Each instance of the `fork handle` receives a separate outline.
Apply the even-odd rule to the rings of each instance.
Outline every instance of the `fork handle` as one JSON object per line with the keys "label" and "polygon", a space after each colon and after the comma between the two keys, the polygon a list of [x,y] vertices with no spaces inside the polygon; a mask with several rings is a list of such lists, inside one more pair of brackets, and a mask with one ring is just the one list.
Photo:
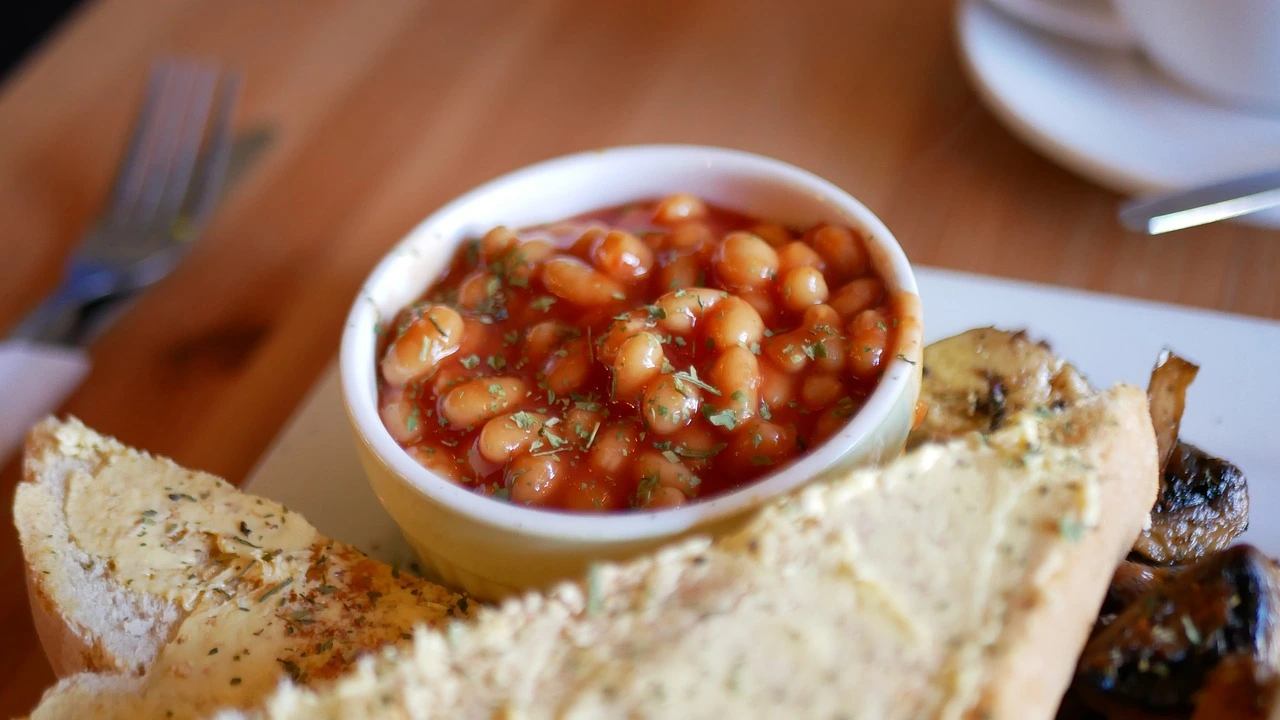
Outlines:
{"label": "fork handle", "polygon": [[28,313],[8,335],[8,339],[21,339],[58,345],[83,345],[83,311],[90,303],[109,296],[118,284],[118,278],[98,268],[73,262],[62,282],[55,290]]}
{"label": "fork handle", "polygon": [[79,349],[34,343],[24,340],[7,340],[0,343],[0,466],[4,465],[12,453],[19,448],[27,431],[43,417],[57,410],[64,400],[79,384],[89,370],[90,363],[87,355]]}

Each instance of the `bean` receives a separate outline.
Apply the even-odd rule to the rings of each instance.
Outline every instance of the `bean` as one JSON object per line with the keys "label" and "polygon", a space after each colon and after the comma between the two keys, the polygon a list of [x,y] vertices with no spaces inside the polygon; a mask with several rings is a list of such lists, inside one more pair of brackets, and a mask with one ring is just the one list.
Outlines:
{"label": "bean", "polygon": [[578,331],[567,324],[557,321],[543,321],[531,327],[526,333],[523,348],[523,356],[527,358],[532,362],[541,363],[568,340],[578,335]]}
{"label": "bean", "polygon": [[554,455],[521,455],[510,462],[505,473],[505,482],[509,489],[509,496],[512,503],[530,506],[540,506],[548,504],[561,483],[569,462]]}
{"label": "bean", "polygon": [[486,352],[494,348],[498,343],[498,331],[493,325],[484,323],[474,317],[466,317],[463,322],[463,331],[456,355],[460,357],[467,357],[473,354],[478,354]]}
{"label": "bean", "polygon": [[486,263],[492,264],[518,244],[519,240],[515,232],[504,226],[497,226],[486,233],[480,243],[480,257]]}
{"label": "bean", "polygon": [[558,394],[567,394],[578,390],[585,382],[591,369],[592,357],[590,346],[586,338],[577,338],[568,341],[548,358],[544,367],[547,389]]}
{"label": "bean", "polygon": [[570,256],[557,256],[548,260],[543,264],[541,276],[544,284],[550,292],[576,305],[587,307],[611,304],[625,299],[625,294],[621,285],[606,275],[593,269],[583,261]]}
{"label": "bean", "polygon": [[467,428],[476,426],[508,410],[525,399],[527,390],[524,380],[514,377],[487,377],[470,380],[457,385],[440,399],[438,411],[453,428]]}
{"label": "bean", "polygon": [[455,363],[440,368],[430,379],[432,390],[438,395],[442,395],[449,389],[471,378],[475,374],[460,364]]}
{"label": "bean", "polygon": [[452,454],[433,444],[422,443],[406,448],[406,452],[421,466],[446,480],[454,483],[461,484],[463,479],[463,469],[454,459]]}
{"label": "bean", "polygon": [[441,305],[434,305],[426,308],[389,347],[381,362],[382,377],[392,386],[403,386],[414,379],[429,374],[441,360],[457,351],[463,336],[463,322],[461,317],[454,309]]}
{"label": "bean", "polygon": [[823,360],[831,355],[829,347],[834,347],[834,342],[838,337],[837,324],[840,318],[831,307],[826,305],[814,305],[807,308],[802,317],[801,326],[789,332],[773,336],[761,343],[763,354],[778,367],[789,372],[798,372],[815,360]]}
{"label": "bean", "polygon": [[793,401],[796,396],[799,379],[798,375],[780,369],[770,361],[758,362],[761,376],[760,395],[761,402],[771,408],[780,408]]}
{"label": "bean", "polygon": [[736,296],[731,296],[718,303],[706,316],[706,336],[717,348],[724,349],[736,346],[747,347],[762,340],[765,328],[764,321],[754,307],[745,300]]}
{"label": "bean", "polygon": [[610,364],[614,362],[621,346],[630,338],[654,327],[654,322],[649,319],[649,315],[640,311],[631,311],[626,317],[614,320],[606,329],[597,342],[597,355],[602,362]]}
{"label": "bean", "polygon": [[775,222],[761,222],[753,226],[749,232],[761,238],[770,245],[774,247],[783,247],[793,240],[791,232],[784,226]]}
{"label": "bean", "polygon": [[837,376],[829,374],[810,374],[802,381],[800,394],[801,402],[811,410],[823,409],[845,394],[845,385]]}
{"label": "bean", "polygon": [[693,287],[699,284],[699,278],[701,270],[697,259],[691,255],[671,255],[666,260],[660,261],[657,276],[659,290],[670,291]]}
{"label": "bean", "polygon": [[639,447],[639,430],[632,421],[622,420],[607,423],[601,426],[589,451],[588,462],[593,469],[610,476],[617,476],[630,465]]}
{"label": "bean", "polygon": [[792,311],[801,311],[810,306],[825,303],[828,298],[828,288],[821,272],[813,267],[799,267],[789,271],[783,276],[780,287],[780,292],[784,305]]}
{"label": "bean", "polygon": [[546,414],[522,411],[498,416],[488,421],[483,427],[477,440],[477,447],[483,459],[496,464],[504,464],[514,455],[525,452],[540,433],[548,418]]}
{"label": "bean", "polygon": [[757,236],[743,232],[734,232],[727,235],[716,249],[712,261],[717,277],[726,285],[733,288],[753,288],[765,285],[776,275],[779,262],[777,251]]}
{"label": "bean", "polygon": [[687,383],[682,383],[684,393],[677,390],[670,376],[661,375],[651,381],[645,389],[642,397],[641,414],[649,430],[658,434],[667,435],[678,431],[686,426],[697,413],[701,402],[701,392],[697,387]]}
{"label": "bean", "polygon": [[760,288],[755,291],[740,291],[739,296],[756,310],[766,327],[776,325],[778,314],[778,309],[776,304],[767,288]]}
{"label": "bean", "polygon": [[681,462],[672,460],[655,450],[647,450],[640,453],[633,467],[633,474],[640,487],[638,493],[647,485],[654,490],[658,487],[667,487],[679,490],[687,495],[695,495],[702,481]]}
{"label": "bean", "polygon": [[667,246],[672,250],[682,253],[689,254],[697,253],[715,242],[715,237],[710,228],[703,222],[690,221],[681,223],[671,230],[668,236]]}
{"label": "bean", "polygon": [[613,483],[594,477],[585,478],[577,477],[569,477],[562,484],[557,501],[564,509],[573,511],[598,513],[626,509],[625,498]]}
{"label": "bean", "polygon": [[708,468],[726,445],[717,428],[704,421],[695,421],[679,433],[672,445],[672,452],[680,458],[682,463],[695,472]]}
{"label": "bean", "polygon": [[622,344],[612,365],[614,384],[614,400],[632,401],[644,388],[649,381],[660,374],[663,361],[665,357],[663,348],[657,337],[651,333],[643,332],[631,337]]}
{"label": "bean", "polygon": [[726,292],[709,288],[689,288],[670,292],[659,297],[654,304],[660,311],[658,315],[658,325],[667,331],[679,334],[688,334],[706,312],[728,297]]}
{"label": "bean", "polygon": [[745,466],[757,468],[775,466],[792,458],[798,451],[795,433],[791,428],[761,419],[753,419],[731,440],[731,450],[740,463]]}
{"label": "bean", "polygon": [[654,263],[654,256],[652,250],[633,234],[620,230],[612,230],[595,241],[591,249],[591,257],[596,266],[614,279],[624,282],[632,282],[648,275]]}
{"label": "bean", "polygon": [[591,435],[598,434],[598,429],[603,423],[603,417],[602,413],[575,407],[565,415],[564,426],[564,431],[572,442],[584,448],[595,441]]}
{"label": "bean", "polygon": [[883,296],[884,292],[883,284],[879,279],[872,277],[865,277],[852,280],[840,288],[831,299],[829,303],[843,319],[849,320],[859,313],[878,304]]}
{"label": "bean", "polygon": [[667,226],[674,226],[684,221],[704,217],[708,211],[704,202],[692,195],[684,193],[676,193],[665,198],[658,203],[654,212],[653,221],[657,224]]}
{"label": "bean", "polygon": [[814,249],[806,243],[796,240],[785,245],[778,250],[779,266],[779,274],[783,275],[792,270],[802,267],[812,267],[817,269],[821,272],[826,270],[826,264]]}
{"label": "bean", "polygon": [[659,487],[652,493],[647,504],[645,507],[652,509],[674,508],[683,505],[686,501],[686,497],[682,491],[672,487]]}
{"label": "bean", "polygon": [[543,262],[554,254],[555,248],[543,239],[531,239],[511,249],[491,267],[498,275],[504,278],[508,284],[519,287],[527,287],[532,279],[539,271]]}
{"label": "bean", "polygon": [[808,347],[806,334],[803,327],[786,333],[778,334],[766,339],[761,343],[762,353],[771,363],[781,370],[792,373],[797,373],[808,366],[810,358],[806,351]]}
{"label": "bean", "polygon": [[861,241],[850,229],[837,226],[824,226],[813,233],[812,245],[817,252],[827,263],[829,268],[840,278],[847,278],[865,275],[869,268],[869,258],[866,250]]}
{"label": "bean", "polygon": [[384,425],[395,440],[401,444],[413,443],[422,437],[424,430],[424,418],[419,407],[414,393],[406,388],[391,388],[384,395],[380,409],[380,415]]}
{"label": "bean", "polygon": [[728,348],[717,357],[707,374],[711,384],[721,391],[721,396],[710,401],[719,411],[728,410],[733,412],[739,424],[754,416],[758,409],[761,383],[761,368],[756,356],[743,347],[737,346]]}
{"label": "bean", "polygon": [[839,399],[837,403],[822,413],[815,426],[813,439],[815,443],[823,441],[835,434],[842,427],[856,414],[858,407],[851,398],[846,396]]}
{"label": "bean", "polygon": [[878,310],[870,309],[859,313],[850,323],[848,329],[849,340],[848,359],[850,370],[855,377],[866,379],[873,379],[885,363],[884,355],[887,344],[887,327],[884,316]]}
{"label": "bean", "polygon": [[587,229],[579,235],[569,249],[570,254],[584,260],[591,260],[593,247],[607,234],[608,230],[602,227],[594,226]]}

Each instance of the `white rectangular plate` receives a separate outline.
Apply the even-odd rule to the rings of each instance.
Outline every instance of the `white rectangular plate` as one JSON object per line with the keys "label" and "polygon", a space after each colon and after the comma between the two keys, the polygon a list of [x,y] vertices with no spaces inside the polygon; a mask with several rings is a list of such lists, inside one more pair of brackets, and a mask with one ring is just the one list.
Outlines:
{"label": "white rectangular plate", "polygon": [[[1280,443],[1273,442],[1280,429],[1280,375],[1274,368],[1280,353],[1280,323],[1271,321],[922,267],[917,272],[925,312],[926,338],[929,342],[975,327],[992,325],[1008,329],[1026,328],[1035,339],[1043,339],[1084,372],[1095,385],[1106,386],[1123,381],[1144,387],[1158,353],[1166,346],[1202,366],[1190,392],[1181,434],[1189,441],[1240,466],[1249,481],[1252,526],[1240,540],[1255,544],[1272,556],[1280,556]],[[250,475],[246,487],[301,511],[321,532],[356,546],[389,564],[408,565],[414,557],[363,477],[346,420],[336,370],[328,370]]]}

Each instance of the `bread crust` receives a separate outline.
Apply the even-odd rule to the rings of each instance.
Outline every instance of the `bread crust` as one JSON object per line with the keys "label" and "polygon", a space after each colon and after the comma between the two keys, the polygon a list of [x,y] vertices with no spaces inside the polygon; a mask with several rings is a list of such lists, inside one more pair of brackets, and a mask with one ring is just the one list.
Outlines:
{"label": "bread crust", "polygon": [[[1141,531],[1144,519],[1155,502],[1159,477],[1154,436],[1145,393],[1131,386],[1119,386],[1108,395],[1110,408],[1087,402],[1078,407],[1090,416],[1096,447],[1094,453],[1107,501],[1102,503],[1099,525],[1069,547],[1054,586],[1065,591],[1048,594],[1029,592],[1020,600],[1035,610],[1017,614],[1005,631],[1005,637],[1029,639],[1003,651],[994,664],[991,680],[973,717],[1016,720],[1053,717],[1072,678],[1071,669],[1087,641],[1116,565],[1123,559]],[[1045,672],[1047,668],[1062,667],[1070,659],[1067,672]],[[1117,422],[1108,429],[1097,428],[1108,417]]]}
{"label": "bread crust", "polygon": [[[139,673],[169,638],[170,630],[180,618],[176,607],[161,600],[136,594],[116,583],[95,562],[78,552],[70,536],[62,504],[65,494],[65,479],[70,473],[91,470],[97,460],[90,454],[72,457],[60,451],[59,429],[85,430],[77,420],[64,423],[49,417],[30,430],[24,449],[23,477],[15,493],[14,518],[23,552],[26,584],[35,628],[54,672],[60,678],[83,672],[120,672]],[[123,611],[154,628],[144,637],[128,638],[123,642],[105,621]],[[102,446],[97,450],[107,457],[132,451],[113,440],[100,439]]]}

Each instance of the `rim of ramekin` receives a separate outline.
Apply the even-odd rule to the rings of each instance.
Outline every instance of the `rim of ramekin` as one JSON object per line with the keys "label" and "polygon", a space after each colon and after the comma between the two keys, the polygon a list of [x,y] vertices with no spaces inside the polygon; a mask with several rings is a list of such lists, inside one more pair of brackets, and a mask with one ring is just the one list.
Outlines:
{"label": "rim of ramekin", "polygon": [[[567,169],[573,165],[618,164],[619,170],[642,157],[652,163],[655,155],[667,158],[673,166],[718,165],[722,171],[769,176],[800,191],[814,193],[846,215],[879,256],[878,269],[887,286],[898,293],[919,297],[911,266],[894,236],[877,216],[847,192],[828,181],[788,163],[739,150],[699,145],[632,145],[578,153],[538,162],[491,180],[449,202],[415,226],[377,265],[367,278],[349,314],[342,338],[339,362],[344,402],[360,441],[366,444],[403,482],[432,501],[480,523],[560,541],[627,542],[676,534],[738,514],[799,487],[837,465],[853,444],[872,434],[888,419],[900,396],[910,390],[921,350],[918,338],[891,358],[885,372],[862,408],[833,436],[794,461],[744,487],[711,498],[670,509],[623,511],[597,514],[562,511],[517,505],[485,497],[429,471],[410,457],[385,428],[377,408],[375,355],[372,343],[381,316],[372,302],[366,301],[405,258],[406,250],[429,240],[439,240],[433,229],[477,202],[481,197]],[[423,290],[436,278],[423,278]]]}

